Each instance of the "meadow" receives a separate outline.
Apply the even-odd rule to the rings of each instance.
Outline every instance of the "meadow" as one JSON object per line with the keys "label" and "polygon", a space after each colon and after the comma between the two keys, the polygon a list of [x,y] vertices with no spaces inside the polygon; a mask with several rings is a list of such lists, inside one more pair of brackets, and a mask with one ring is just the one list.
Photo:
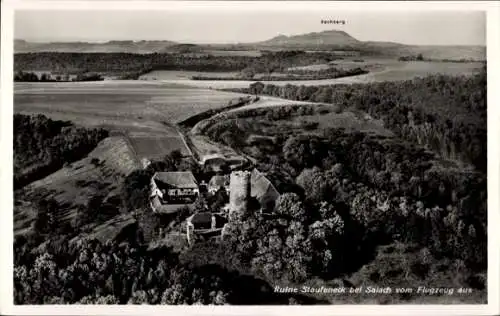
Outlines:
{"label": "meadow", "polygon": [[412,79],[416,77],[423,77],[435,74],[443,74],[453,76],[457,76],[464,75],[469,76],[478,73],[481,69],[483,65],[482,63],[463,63],[441,62],[415,62],[399,62],[380,71],[375,71],[366,75],[365,81],[381,82],[382,81],[395,81]]}
{"label": "meadow", "polygon": [[146,158],[150,160],[153,159],[162,159],[165,155],[174,150],[178,150],[185,156],[190,155],[190,151],[182,140],[182,138],[178,136],[130,136],[129,138],[132,145],[138,158],[141,159]]}
{"label": "meadow", "polygon": [[347,131],[356,132],[360,132],[368,134],[383,135],[381,136],[390,137],[394,134],[384,127],[383,121],[374,119],[368,115],[357,113],[353,111],[344,111],[339,113],[331,112],[325,114],[305,115],[294,118],[290,121],[300,126],[312,126],[317,125],[313,131],[320,134],[329,129],[330,128],[343,128]]}

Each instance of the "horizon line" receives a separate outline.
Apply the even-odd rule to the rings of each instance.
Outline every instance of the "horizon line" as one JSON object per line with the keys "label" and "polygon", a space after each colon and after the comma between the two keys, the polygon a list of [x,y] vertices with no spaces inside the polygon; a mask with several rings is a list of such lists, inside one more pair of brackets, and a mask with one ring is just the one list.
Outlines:
{"label": "horizon line", "polygon": [[[248,42],[206,42],[184,41],[177,41],[166,39],[125,39],[89,40],[80,39],[70,40],[37,40],[21,38],[14,38],[14,41],[23,41],[28,43],[47,44],[54,44],[58,43],[65,44],[75,43],[98,44],[105,44],[113,42],[168,42],[181,45],[185,44],[198,45],[244,45],[257,44],[274,38],[274,37],[267,40]],[[487,47],[487,44],[411,44],[393,41],[386,41],[370,40],[366,41],[358,40],[359,43],[388,43],[409,46],[446,46],[450,47],[455,46],[464,46]],[[339,45],[344,46],[349,46],[352,44],[327,44],[323,46]],[[280,45],[268,45],[271,46],[282,46]],[[286,37],[297,36],[295,35],[291,35]],[[309,34],[308,32],[303,34]]]}

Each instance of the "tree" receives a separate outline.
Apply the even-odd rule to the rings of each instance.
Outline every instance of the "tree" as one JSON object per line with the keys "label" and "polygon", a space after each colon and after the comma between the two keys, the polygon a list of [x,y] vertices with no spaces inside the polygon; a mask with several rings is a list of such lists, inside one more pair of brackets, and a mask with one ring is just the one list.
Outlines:
{"label": "tree", "polygon": [[200,195],[196,200],[193,205],[193,208],[194,212],[198,213],[207,211],[208,209],[208,203],[206,198],[202,195]]}
{"label": "tree", "polygon": [[164,161],[153,161],[147,166],[146,170],[147,170],[153,173],[160,172],[172,171],[176,171],[176,169],[175,165],[172,161],[168,160]]}
{"label": "tree", "polygon": [[180,150],[174,150],[170,152],[169,156],[172,161],[173,161],[176,166],[178,166],[181,161],[183,156]]}
{"label": "tree", "polygon": [[210,207],[213,213],[217,213],[220,212],[223,207],[228,203],[229,197],[224,187],[220,187],[215,194],[212,199],[213,201],[214,202],[210,203]]}
{"label": "tree", "polygon": [[100,160],[97,158],[92,158],[91,160],[91,164],[95,166],[93,167],[98,167],[100,163]]}
{"label": "tree", "polygon": [[299,196],[294,193],[285,193],[280,195],[276,201],[276,213],[285,218],[292,219],[298,221],[303,221],[305,214],[306,214],[302,203]]}
{"label": "tree", "polygon": [[321,90],[317,91],[319,92],[315,98],[315,101],[318,102],[327,103],[331,103],[332,99],[333,92],[333,88],[328,86],[326,86],[321,89]]}
{"label": "tree", "polygon": [[133,210],[149,206],[149,198],[151,178],[154,174],[149,170],[138,169],[132,172],[126,177],[122,186],[122,195],[125,206],[130,210]]}
{"label": "tree", "polygon": [[246,68],[241,71],[241,73],[242,77],[246,79],[253,79],[255,75],[255,71],[253,69],[249,68]]}
{"label": "tree", "polygon": [[57,211],[59,207],[57,201],[51,198],[47,200],[43,199],[38,202],[36,207],[37,211],[37,216],[34,223],[34,227],[37,232],[41,234],[51,234],[56,232],[58,227],[58,222]]}
{"label": "tree", "polygon": [[303,188],[307,198],[308,199],[314,202],[319,202],[324,200],[329,193],[329,179],[325,175],[318,167],[315,167],[311,169],[304,169],[299,175],[296,180],[296,182],[299,186]]}
{"label": "tree", "polygon": [[260,81],[258,82],[252,83],[249,88],[250,93],[254,94],[255,95],[259,95],[261,94],[263,90],[265,85],[261,82]]}

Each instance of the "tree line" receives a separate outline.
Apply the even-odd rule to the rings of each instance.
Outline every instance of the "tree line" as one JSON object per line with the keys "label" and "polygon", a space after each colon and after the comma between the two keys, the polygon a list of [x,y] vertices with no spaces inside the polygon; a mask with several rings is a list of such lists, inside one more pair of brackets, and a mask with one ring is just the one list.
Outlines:
{"label": "tree line", "polygon": [[383,120],[385,126],[401,138],[426,147],[438,153],[445,159],[460,160],[473,165],[479,170],[486,172],[486,72],[472,76],[460,76],[456,77],[437,75],[405,81],[346,85],[324,86],[278,86],[270,84],[255,83],[248,89],[239,89],[246,93],[269,95],[294,100],[332,103],[343,108],[352,108],[364,111],[374,118]]}
{"label": "tree line", "polygon": [[79,73],[71,79],[69,74],[61,75],[59,74],[54,76],[49,73],[41,73],[39,76],[37,73],[26,71],[17,71],[14,75],[14,82],[54,82],[87,81],[103,81],[104,79],[100,74],[92,73]]}
{"label": "tree line", "polygon": [[400,61],[417,61],[438,62],[442,62],[461,63],[482,62],[481,60],[477,60],[470,58],[450,59],[444,58],[446,59],[425,58],[422,54],[418,54],[416,55],[401,56],[397,59]]}
{"label": "tree line", "polygon": [[14,303],[19,304],[166,304],[170,305],[185,304],[190,305],[257,304],[287,304],[290,299],[301,300],[300,295],[287,295],[279,296],[273,293],[271,285],[254,277],[241,275],[236,271],[231,271],[214,264],[195,266],[189,262],[179,260],[178,255],[166,247],[152,248],[132,242],[125,243],[120,245],[111,241],[104,243],[94,240],[85,239],[75,242],[70,241],[64,236],[46,242],[42,252],[31,252],[30,246],[24,237],[16,238],[14,246],[16,257],[14,264]]}
{"label": "tree line", "polygon": [[[322,137],[307,135],[279,137],[273,150],[269,150],[269,143],[262,148],[258,168],[267,174],[282,193],[278,201],[273,215],[261,215],[253,210],[229,221],[228,243],[233,250],[253,272],[273,281],[302,282],[317,276],[326,280],[350,275],[372,260],[378,246],[399,243],[408,248],[415,245],[422,255],[410,266],[395,262],[392,268],[401,270],[403,274],[424,282],[435,282],[437,268],[444,260],[451,263],[459,273],[460,285],[484,289],[486,284],[476,281],[486,268],[487,223],[486,176],[476,173],[472,174],[440,167],[435,156],[413,146],[378,139],[359,133],[346,133],[340,130],[330,130]],[[407,280],[401,276],[400,282]],[[231,130],[235,134],[241,131]]]}
{"label": "tree line", "polygon": [[216,71],[241,71],[245,73],[270,73],[283,71],[290,67],[297,66],[303,66],[320,63],[325,63],[340,58],[334,54],[321,52],[309,53],[302,51],[279,51],[266,53],[259,57],[243,56],[216,56],[210,55],[198,56],[175,53],[134,54],[128,53],[63,53],[57,52],[19,53],[14,55],[14,70],[19,71],[45,70],[56,72],[88,72],[114,74],[134,78],[143,73],[154,70]]}
{"label": "tree line", "polygon": [[[362,68],[344,69],[333,67],[322,70],[280,70],[280,75],[267,74],[258,76],[258,81],[282,81],[305,80],[319,80],[332,79],[351,76],[354,76],[368,73],[368,71]],[[233,80],[243,80],[256,79],[256,73],[245,68],[241,75],[228,77],[214,76],[208,76],[204,75],[191,77],[192,80],[224,80],[228,81]]]}

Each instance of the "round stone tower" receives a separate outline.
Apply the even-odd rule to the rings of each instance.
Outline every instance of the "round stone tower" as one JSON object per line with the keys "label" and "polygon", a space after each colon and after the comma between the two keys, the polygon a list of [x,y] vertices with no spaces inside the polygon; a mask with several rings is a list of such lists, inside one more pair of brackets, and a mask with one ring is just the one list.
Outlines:
{"label": "round stone tower", "polygon": [[248,208],[248,204],[250,196],[250,190],[251,186],[250,181],[251,177],[251,173],[247,171],[236,171],[231,173],[230,180],[230,195],[229,199],[230,209],[230,216],[235,213],[238,215],[244,215]]}

